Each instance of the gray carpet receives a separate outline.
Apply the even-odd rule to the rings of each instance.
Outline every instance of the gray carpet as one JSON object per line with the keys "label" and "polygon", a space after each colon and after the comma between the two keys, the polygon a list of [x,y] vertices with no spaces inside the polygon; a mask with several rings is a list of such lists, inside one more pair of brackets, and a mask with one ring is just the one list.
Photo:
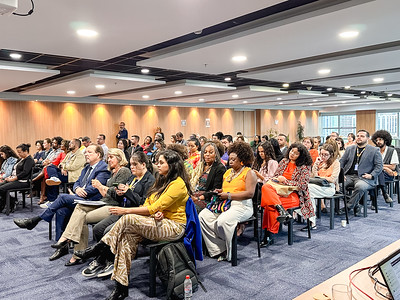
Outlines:
{"label": "gray carpet", "polygon": [[[210,257],[198,263],[198,270],[204,279],[208,294],[201,289],[193,295],[193,299],[291,299],[400,238],[399,224],[400,218],[400,204],[395,203],[392,209],[379,196],[379,214],[369,210],[368,218],[351,216],[350,224],[345,228],[340,227],[340,217],[336,215],[335,230],[329,230],[329,216],[324,214],[317,224],[319,229],[312,231],[312,240],[307,239],[307,233],[299,230],[304,224],[295,224],[295,234],[293,246],[287,246],[287,227],[277,236],[276,243],[267,249],[262,249],[262,259],[257,258],[256,242],[250,240],[252,228],[248,227],[243,237],[239,238],[238,254],[239,264],[236,268],[225,262],[218,262]],[[80,274],[85,265],[69,267],[64,266],[67,256],[52,262],[47,259],[54,251],[49,245],[55,241],[48,241],[48,223],[41,221],[33,231],[18,228],[11,220],[15,217],[29,217],[39,214],[42,210],[34,203],[34,212],[20,206],[16,212],[7,217],[3,212],[0,216],[0,287],[0,299],[104,299],[113,288],[113,282],[108,279],[87,279]],[[148,299],[148,254],[145,249],[141,249],[137,260],[133,261],[129,290],[130,295],[128,299]],[[157,298],[161,299],[166,294],[160,282],[157,282]]]}

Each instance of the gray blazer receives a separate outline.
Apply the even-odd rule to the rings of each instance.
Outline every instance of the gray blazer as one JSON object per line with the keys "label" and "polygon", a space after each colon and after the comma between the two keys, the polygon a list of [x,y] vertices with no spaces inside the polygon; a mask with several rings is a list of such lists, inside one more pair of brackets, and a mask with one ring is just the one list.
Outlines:
{"label": "gray blazer", "polygon": [[[383,168],[382,156],[378,148],[367,144],[364,152],[361,157],[358,167],[358,176],[369,184],[372,185],[377,185],[378,175],[382,172]],[[352,165],[354,160],[357,145],[353,145],[348,147],[340,160],[340,164],[344,171],[344,175],[348,172]],[[369,180],[361,177],[365,173],[373,175],[373,179]]]}

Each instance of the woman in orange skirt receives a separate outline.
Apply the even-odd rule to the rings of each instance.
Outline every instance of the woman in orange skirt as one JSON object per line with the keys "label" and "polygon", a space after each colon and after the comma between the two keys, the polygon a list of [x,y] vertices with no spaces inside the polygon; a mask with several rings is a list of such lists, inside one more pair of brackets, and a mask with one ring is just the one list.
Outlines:
{"label": "woman in orange skirt", "polygon": [[263,228],[265,231],[264,238],[261,244],[264,247],[273,244],[273,234],[278,233],[279,227],[279,223],[287,223],[292,216],[286,210],[287,208],[299,206],[304,217],[307,218],[314,216],[313,206],[309,196],[308,185],[311,171],[312,159],[306,147],[299,143],[295,143],[291,145],[286,153],[285,158],[280,161],[278,168],[272,180],[283,185],[293,186],[297,187],[297,191],[292,193],[287,197],[279,196],[276,189],[267,183],[262,187],[262,193],[261,206],[264,207]]}

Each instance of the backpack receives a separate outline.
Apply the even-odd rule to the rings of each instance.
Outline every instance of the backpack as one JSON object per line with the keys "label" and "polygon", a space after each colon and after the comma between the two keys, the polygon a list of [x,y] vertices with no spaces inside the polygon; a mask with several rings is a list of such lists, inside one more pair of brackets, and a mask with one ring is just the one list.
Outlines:
{"label": "backpack", "polygon": [[197,273],[194,264],[190,258],[182,241],[181,242],[170,243],[160,249],[157,255],[157,273],[162,282],[167,288],[166,299],[184,299],[184,282],[186,275],[189,275],[192,282],[192,292],[194,292],[198,289],[199,281]]}

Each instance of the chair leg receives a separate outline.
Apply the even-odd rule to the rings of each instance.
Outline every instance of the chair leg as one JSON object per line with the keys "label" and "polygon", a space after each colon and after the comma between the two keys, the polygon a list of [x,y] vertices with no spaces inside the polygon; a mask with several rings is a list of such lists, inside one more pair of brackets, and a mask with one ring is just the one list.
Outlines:
{"label": "chair leg", "polygon": [[307,226],[308,234],[308,238],[311,239],[311,222],[308,218],[307,221]]}
{"label": "chair leg", "polygon": [[6,194],[6,215],[8,216],[10,212],[10,192],[7,191]]}
{"label": "chair leg", "polygon": [[31,206],[30,209],[32,213],[33,210],[33,194],[32,196],[33,191],[31,187],[30,192],[30,196]]}
{"label": "chair leg", "polygon": [[364,206],[363,216],[364,218],[367,217],[367,197],[368,191],[365,191],[363,197],[363,208]]}
{"label": "chair leg", "polygon": [[231,256],[231,262],[232,266],[237,266],[237,224],[236,226],[233,235],[232,239]]}
{"label": "chair leg", "polygon": [[346,198],[345,196],[343,197],[345,212],[347,224],[349,224],[349,220],[348,211]]}
{"label": "chair leg", "polygon": [[[292,245],[293,243],[293,226],[294,220],[292,217],[289,221],[288,226],[288,245]],[[290,213],[288,209],[288,212],[292,215],[293,213],[290,209]]]}
{"label": "chair leg", "polygon": [[400,205],[400,183],[399,181],[395,181],[395,188],[397,195],[398,202]]}
{"label": "chair leg", "polygon": [[52,224],[53,220],[50,220],[49,225],[49,240],[52,240]]}
{"label": "chair leg", "polygon": [[334,229],[334,212],[335,212],[333,208],[335,204],[334,198],[330,198],[330,208],[331,206],[330,213],[330,228],[331,230]]}
{"label": "chair leg", "polygon": [[156,291],[156,265],[157,261],[156,254],[156,248],[158,247],[150,247],[150,263],[149,278],[149,297],[151,298],[155,297]]}
{"label": "chair leg", "polygon": [[257,243],[258,257],[261,257],[260,246],[260,234],[258,228],[258,220],[254,220],[254,223],[257,223],[257,226],[255,226],[255,236]]}
{"label": "chair leg", "polygon": [[[394,192],[393,194],[394,186],[394,182],[390,182],[389,185],[389,194],[391,199],[393,200],[393,196]],[[393,202],[394,201],[390,202],[389,206],[392,207],[393,207]]]}
{"label": "chair leg", "polygon": [[316,202],[316,207],[317,211],[316,215],[319,220],[321,217],[321,203],[322,199],[320,198],[315,198]]}

